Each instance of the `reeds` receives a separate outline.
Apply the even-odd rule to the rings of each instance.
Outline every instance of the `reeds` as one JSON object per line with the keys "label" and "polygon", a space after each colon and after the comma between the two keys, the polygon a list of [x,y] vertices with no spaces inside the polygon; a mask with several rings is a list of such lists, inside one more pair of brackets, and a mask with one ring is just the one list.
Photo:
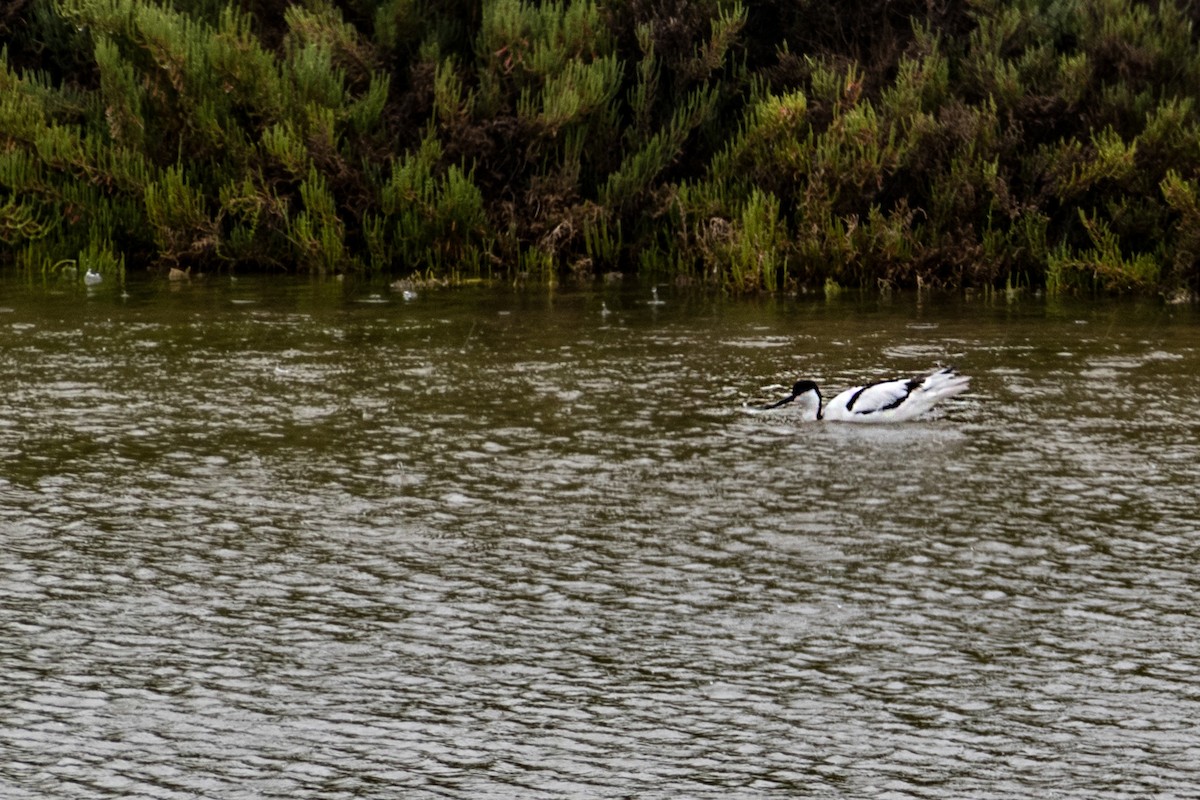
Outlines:
{"label": "reeds", "polygon": [[446,280],[515,276],[552,281],[560,274],[643,269],[740,293],[838,285],[1043,285],[1052,291],[1194,292],[1200,288],[1200,47],[1190,4],[1019,0],[934,4],[858,0],[808,4],[722,0],[605,3],[594,0],[382,0],[364,3],[294,2],[270,19],[250,0],[168,3],[155,0],[30,0],[0,54],[0,260],[27,270],[86,263],[104,272],[135,263],[166,269],[264,268],[388,276],[416,272]]}

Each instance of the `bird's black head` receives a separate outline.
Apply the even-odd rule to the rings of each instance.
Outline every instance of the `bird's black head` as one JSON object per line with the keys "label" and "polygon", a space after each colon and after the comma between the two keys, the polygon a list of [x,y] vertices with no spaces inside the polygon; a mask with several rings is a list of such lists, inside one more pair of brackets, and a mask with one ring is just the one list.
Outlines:
{"label": "bird's black head", "polygon": [[800,380],[795,383],[792,389],[792,396],[797,397],[809,391],[815,392],[819,398],[821,396],[817,384],[810,380]]}
{"label": "bird's black head", "polygon": [[802,380],[796,382],[793,386],[791,392],[786,396],[766,406],[761,410],[769,410],[781,408],[790,405],[805,393],[811,391],[815,393],[818,399],[818,406],[820,402],[821,396],[816,384],[810,380]]}

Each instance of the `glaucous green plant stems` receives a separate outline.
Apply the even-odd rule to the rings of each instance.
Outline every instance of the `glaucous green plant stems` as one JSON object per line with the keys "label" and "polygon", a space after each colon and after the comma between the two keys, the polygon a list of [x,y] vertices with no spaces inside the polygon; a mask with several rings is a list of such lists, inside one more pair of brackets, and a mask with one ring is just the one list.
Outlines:
{"label": "glaucous green plant stems", "polygon": [[0,14],[0,262],[36,274],[129,268],[262,269],[464,280],[522,276],[539,281],[623,270],[743,292],[838,286],[1026,286],[1058,292],[1105,290],[1186,295],[1200,289],[1200,47],[1193,4],[1123,0],[981,0],[971,3],[786,0],[560,0],[22,0]]}

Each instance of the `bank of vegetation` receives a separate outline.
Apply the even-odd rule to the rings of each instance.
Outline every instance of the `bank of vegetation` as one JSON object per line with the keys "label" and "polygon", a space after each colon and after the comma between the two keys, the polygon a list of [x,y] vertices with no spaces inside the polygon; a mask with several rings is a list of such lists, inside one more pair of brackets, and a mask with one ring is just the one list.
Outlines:
{"label": "bank of vegetation", "polygon": [[586,277],[620,270],[744,291],[780,291],[806,285],[1044,287],[1051,291],[1195,292],[1200,284],[1200,56],[1196,3],[1114,0],[307,0],[8,0],[0,18],[0,261],[31,273],[118,271],[135,264],[184,270],[277,269],[445,280]]}

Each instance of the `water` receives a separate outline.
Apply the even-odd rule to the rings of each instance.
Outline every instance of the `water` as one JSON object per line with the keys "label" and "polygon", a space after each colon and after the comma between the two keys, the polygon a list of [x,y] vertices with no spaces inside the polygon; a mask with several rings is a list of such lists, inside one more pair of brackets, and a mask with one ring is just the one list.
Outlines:
{"label": "water", "polygon": [[[414,301],[328,284],[212,281],[183,286],[53,292],[0,285],[0,797],[10,798],[592,798],[767,797],[1104,798],[1192,796],[1200,779],[1200,639],[1197,635],[1200,481],[1200,317],[1194,309],[1150,304],[947,301],[722,301],[666,291],[610,293],[423,292]],[[924,422],[889,428],[802,426],[742,414],[741,404],[804,375],[835,391],[861,379],[914,372],[948,362],[974,377],[973,390]]]}

